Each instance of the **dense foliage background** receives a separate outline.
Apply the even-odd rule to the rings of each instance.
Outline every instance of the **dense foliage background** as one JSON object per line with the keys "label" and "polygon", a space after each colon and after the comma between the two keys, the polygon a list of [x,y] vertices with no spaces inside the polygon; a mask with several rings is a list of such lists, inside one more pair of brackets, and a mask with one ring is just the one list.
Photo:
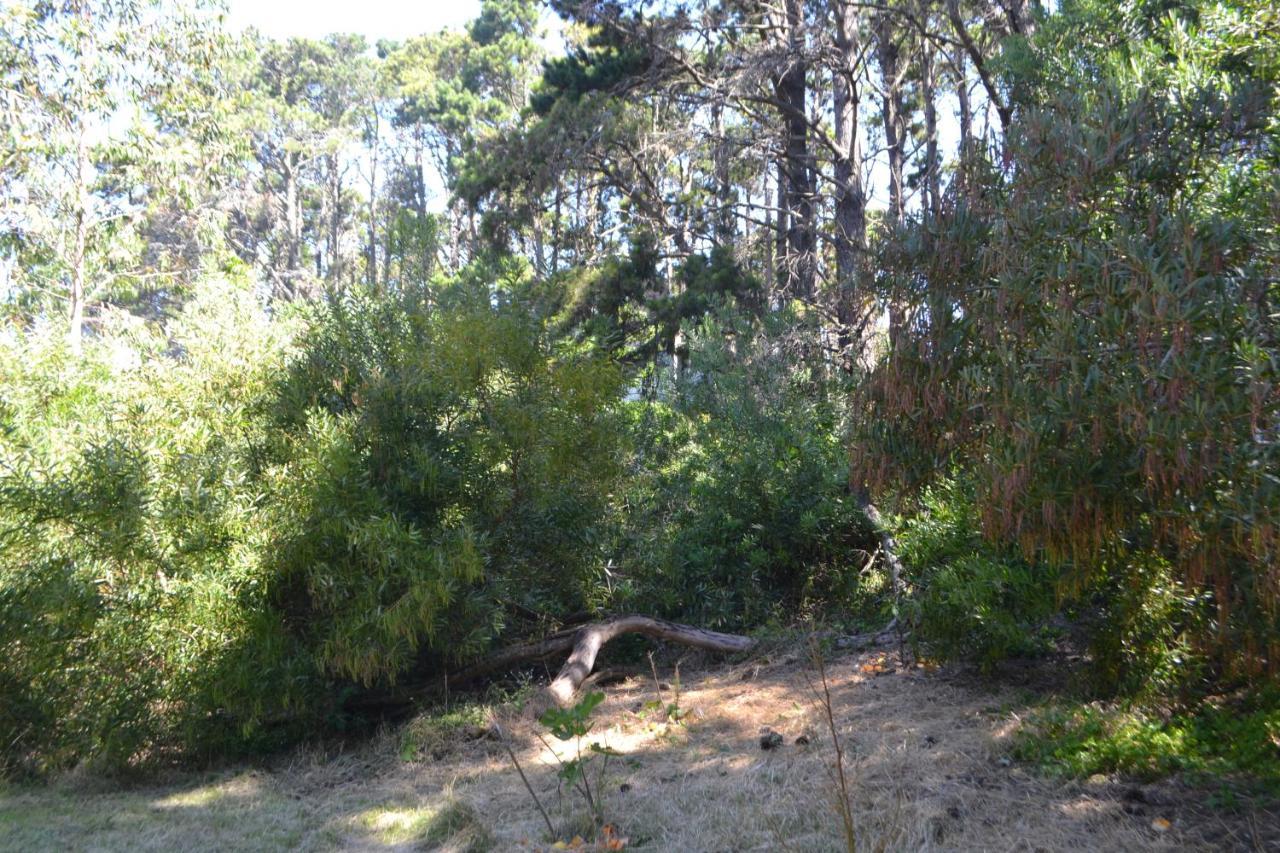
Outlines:
{"label": "dense foliage background", "polygon": [[[1196,711],[1233,694],[1264,715],[1280,662],[1280,340],[1280,12],[1265,0],[1134,2],[707,0],[685,6],[486,0],[468,28],[372,46],[356,35],[282,42],[227,30],[218,6],[195,2],[12,3],[0,11],[0,720],[0,767],[24,773],[90,762],[109,767],[255,751],[355,726],[396,685],[419,684],[579,618],[632,610],[738,631],[818,619],[873,631],[894,620],[921,654],[983,663],[1068,651],[1085,656],[1085,690]],[[545,15],[563,16],[565,50],[554,52],[538,33]]]}

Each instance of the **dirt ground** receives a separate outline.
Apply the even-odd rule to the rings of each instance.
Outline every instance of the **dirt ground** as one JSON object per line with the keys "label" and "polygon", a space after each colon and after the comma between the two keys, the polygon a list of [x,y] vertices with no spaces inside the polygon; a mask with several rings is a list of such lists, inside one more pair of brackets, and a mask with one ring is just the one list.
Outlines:
{"label": "dirt ground", "polygon": [[[1280,850],[1280,814],[1227,814],[1204,805],[1204,793],[1175,783],[1141,786],[1099,776],[1079,783],[1045,778],[1007,758],[1008,744],[1029,698],[1021,689],[987,685],[959,671],[902,665],[884,650],[848,654],[827,661],[827,673],[836,725],[845,746],[849,785],[860,850],[1049,851]],[[547,830],[493,725],[436,729],[421,719],[413,725],[438,737],[406,761],[405,732],[391,732],[371,743],[328,754],[304,751],[273,767],[175,777],[149,787],[109,788],[102,782],[67,780],[42,788],[0,790],[0,850],[539,850],[548,847]],[[844,849],[831,737],[804,654],[780,654],[748,663],[683,672],[679,722],[646,705],[657,692],[652,676],[609,685],[591,737],[617,751],[601,787],[605,815],[632,849],[660,851],[815,851]],[[553,755],[537,736],[542,727],[508,707],[490,719],[501,726],[528,779],[565,838],[586,818],[580,800],[557,792]],[[762,751],[760,734],[767,729],[781,735],[781,745]]]}

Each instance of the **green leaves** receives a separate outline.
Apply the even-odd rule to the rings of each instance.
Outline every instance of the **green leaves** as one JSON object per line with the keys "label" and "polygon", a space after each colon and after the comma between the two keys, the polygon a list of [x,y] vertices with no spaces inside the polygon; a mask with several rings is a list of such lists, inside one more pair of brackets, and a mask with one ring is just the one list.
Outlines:
{"label": "green leaves", "polygon": [[[1280,343],[1273,332],[1274,270],[1280,255],[1272,211],[1276,193],[1275,63],[1222,61],[1239,48],[1237,26],[1263,12],[1261,4],[1184,4],[1175,12],[1080,1],[1049,17],[1032,45],[1042,69],[1018,68],[1019,132],[1008,140],[1006,173],[978,175],[941,220],[920,229],[920,242],[887,245],[882,295],[908,318],[857,401],[853,453],[856,476],[921,497],[921,487],[959,469],[974,480],[977,518],[986,537],[1020,548],[1024,561],[1062,572],[1061,594],[1071,599],[1102,601],[1105,626],[1124,625],[1121,641],[1100,627],[1094,636],[1113,684],[1123,669],[1149,673],[1155,646],[1189,642],[1214,653],[1219,671],[1234,678],[1274,670],[1277,614],[1275,546],[1280,497],[1259,473],[1280,464],[1276,422]],[[1164,606],[1165,560],[1182,606]],[[1116,38],[1127,27],[1138,37]]]}
{"label": "green leaves", "polygon": [[801,607],[846,609],[867,604],[859,574],[874,549],[872,533],[847,491],[845,451],[838,434],[843,401],[838,382],[820,373],[793,342],[810,331],[791,317],[773,317],[758,325],[750,316],[726,311],[702,324],[690,337],[692,370],[662,389],[658,401],[634,403],[638,475],[629,481],[622,553],[627,607],[711,627],[756,625],[787,617]]}
{"label": "green leaves", "polygon": [[282,432],[272,473],[277,482],[277,600],[295,616],[295,630],[317,644],[329,671],[367,684],[388,681],[420,659],[452,662],[480,653],[502,623],[502,602],[512,601],[538,611],[571,612],[584,606],[594,574],[596,539],[612,477],[616,476],[618,434],[611,411],[619,377],[611,365],[590,355],[552,352],[535,320],[517,305],[496,307],[466,284],[441,290],[441,306],[432,311],[409,299],[353,295],[322,310],[279,389],[276,412]]}
{"label": "green leaves", "polygon": [[[573,741],[574,753],[568,758],[555,757],[559,765],[557,775],[561,782],[580,794],[598,824],[604,823],[602,795],[605,787],[604,776],[610,758],[621,756],[619,752],[597,742],[590,742],[585,755],[582,749],[582,740],[591,732],[590,714],[606,699],[603,692],[595,691],[585,695],[574,705],[568,708],[552,708],[540,715],[539,720],[560,741]],[[593,783],[590,771],[599,766]]]}
{"label": "green leaves", "polygon": [[[19,699],[0,710],[0,764],[32,771],[82,760],[117,765],[134,759],[141,750],[179,745],[197,750],[215,743],[230,751],[261,736],[257,721],[294,703],[307,688],[275,624],[261,619],[261,489],[253,474],[253,457],[263,433],[253,414],[281,360],[282,329],[270,329],[249,309],[253,296],[227,283],[207,282],[184,312],[159,335],[107,322],[79,360],[69,360],[59,340],[33,333],[8,340],[0,350],[3,401],[15,414],[13,428],[0,435],[0,535],[0,644],[11,651],[0,664],[0,678]],[[184,358],[155,358],[167,341],[182,342]]]}
{"label": "green leaves", "polygon": [[583,610],[597,583],[603,518],[620,463],[620,430],[613,413],[620,378],[613,365],[583,352],[553,350],[536,321],[517,305],[498,306],[468,286],[440,290],[437,309],[411,298],[352,296],[318,309],[305,333],[289,340],[289,321],[266,319],[247,290],[209,283],[178,320],[154,334],[106,328],[73,366],[59,344],[33,334],[0,343],[0,400],[6,429],[0,432],[0,643],[16,651],[0,662],[0,683],[16,701],[0,711],[1,760],[51,766],[91,757],[117,765],[150,748],[233,751],[309,728],[347,724],[340,704],[355,691],[392,682],[413,667],[442,667],[482,652],[504,628],[508,601],[545,613]]}
{"label": "green leaves", "polygon": [[576,704],[568,708],[551,708],[539,717],[539,721],[559,740],[565,741],[586,736],[591,731],[590,715],[605,700],[605,694],[600,691],[594,691],[587,694]]}

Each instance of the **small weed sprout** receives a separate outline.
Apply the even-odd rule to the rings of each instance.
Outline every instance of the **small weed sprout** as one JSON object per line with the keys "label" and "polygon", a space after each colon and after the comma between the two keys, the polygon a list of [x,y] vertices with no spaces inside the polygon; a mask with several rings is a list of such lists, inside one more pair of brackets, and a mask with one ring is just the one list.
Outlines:
{"label": "small weed sprout", "polygon": [[850,784],[846,773],[844,750],[835,720],[833,705],[826,673],[824,656],[817,642],[813,641],[810,646],[810,657],[818,676],[817,684],[810,679],[809,686],[815,697],[834,747],[833,776],[835,806],[841,820],[843,836],[849,853],[857,853],[858,841],[850,790]]}
{"label": "small weed sprout", "polygon": [[656,711],[662,713],[666,722],[675,723],[682,723],[688,712],[680,707],[680,685],[679,662],[676,663],[672,685],[673,697],[671,702],[665,702],[662,695],[662,687],[651,651],[648,655],[654,682],[656,698],[644,704],[643,709],[646,713]]}

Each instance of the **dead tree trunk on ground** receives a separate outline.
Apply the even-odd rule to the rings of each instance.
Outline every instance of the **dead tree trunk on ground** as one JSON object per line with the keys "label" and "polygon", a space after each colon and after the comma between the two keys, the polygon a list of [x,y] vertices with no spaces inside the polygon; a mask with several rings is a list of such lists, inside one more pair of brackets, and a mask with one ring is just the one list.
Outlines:
{"label": "dead tree trunk on ground", "polygon": [[731,653],[749,651],[756,643],[749,637],[716,632],[643,616],[630,615],[588,625],[578,630],[573,645],[573,651],[555,679],[546,689],[546,696],[561,707],[570,704],[574,695],[593,670],[597,654],[604,645],[619,636],[630,633],[636,633],[711,651]]}
{"label": "dead tree trunk on ground", "polygon": [[522,664],[543,661],[569,652],[569,657],[552,683],[526,707],[526,712],[536,716],[544,709],[553,705],[567,706],[592,673],[598,653],[609,641],[625,634],[636,633],[705,650],[726,653],[749,652],[756,644],[750,637],[716,632],[654,618],[636,615],[625,615],[556,632],[540,640],[506,647],[464,668],[428,683],[404,684],[393,692],[358,700],[353,705],[369,709],[379,709],[386,713],[406,713],[430,695],[448,695],[449,690],[491,674],[511,669]]}

